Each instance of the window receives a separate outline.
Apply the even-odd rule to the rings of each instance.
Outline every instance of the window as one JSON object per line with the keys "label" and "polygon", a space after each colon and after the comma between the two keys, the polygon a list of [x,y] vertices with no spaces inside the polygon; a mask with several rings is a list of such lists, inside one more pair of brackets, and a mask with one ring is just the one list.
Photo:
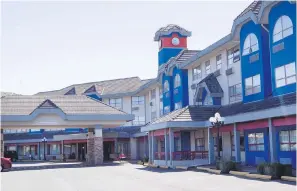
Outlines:
{"label": "window", "polygon": [[239,46],[233,48],[229,50],[228,49],[227,55],[228,53],[227,57],[228,55],[227,67],[230,68],[232,67],[232,64],[240,60],[240,55]]}
{"label": "window", "polygon": [[291,84],[296,83],[296,77],[295,62],[276,68],[275,69],[275,74],[276,86],[277,88],[280,87]]}
{"label": "window", "polygon": [[284,15],[277,20],[273,30],[273,42],[276,42],[284,38],[293,34],[293,25],[291,20],[288,16]]}
{"label": "window", "polygon": [[221,69],[222,65],[222,63],[221,54],[217,56],[216,57],[216,66],[217,70],[220,69]]}
{"label": "window", "polygon": [[212,97],[211,97],[208,95],[207,95],[204,100],[204,104],[202,105],[213,105],[213,102]]}
{"label": "window", "polygon": [[206,61],[205,64],[205,69],[206,75],[210,74],[211,72],[211,70],[210,61]]}
{"label": "window", "polygon": [[145,117],[141,116],[136,116],[135,114],[135,118],[132,123],[134,125],[144,125],[145,123]]}
{"label": "window", "polygon": [[165,152],[165,141],[164,140],[160,140],[160,142],[161,152]]}
{"label": "window", "polygon": [[163,103],[160,99],[160,104],[159,102],[160,106],[160,114],[159,112],[160,116],[163,116]]}
{"label": "window", "polygon": [[122,99],[121,98],[117,98],[115,99],[110,99],[109,101],[109,105],[118,109],[121,109],[122,107]]}
{"label": "window", "polygon": [[165,108],[164,106],[164,114],[166,114],[170,112],[170,106],[166,106]]}
{"label": "window", "polygon": [[[242,133],[240,136],[240,145],[239,145],[240,147],[240,151],[245,151],[244,142],[244,136]],[[234,151],[235,151],[234,139],[234,135],[232,131],[231,134],[231,150]]]}
{"label": "window", "polygon": [[195,142],[195,150],[198,151],[205,151],[205,143],[204,132],[203,130],[199,130],[194,132]]}
{"label": "window", "polygon": [[132,97],[132,106],[144,105],[144,96],[134,96],[136,97]]}
{"label": "window", "polygon": [[163,97],[163,91],[161,86],[159,89],[159,96],[161,100]]}
{"label": "window", "polygon": [[245,81],[245,95],[247,96],[253,94],[255,94],[261,92],[260,77],[259,73],[258,75],[253,76],[249,78],[246,78]]}
{"label": "window", "polygon": [[296,151],[296,130],[292,130],[288,131],[280,131],[279,135],[280,143],[280,150],[283,151]]}
{"label": "window", "polygon": [[259,50],[258,40],[255,34],[254,33],[250,33],[246,38],[244,42],[243,48],[243,52],[242,55],[244,56]]}
{"label": "window", "polygon": [[200,65],[195,68],[193,68],[193,80],[197,80],[203,77],[202,76],[201,66]]}
{"label": "window", "polygon": [[181,146],[180,148],[179,139],[180,141],[179,137],[174,137],[174,151],[181,151]]}
{"label": "window", "polygon": [[249,151],[264,151],[264,134],[262,133],[249,133],[248,136],[248,147]]}
{"label": "window", "polygon": [[177,102],[179,103],[175,103],[175,110],[182,108],[182,106],[181,102]]}
{"label": "window", "polygon": [[176,88],[180,86],[181,84],[181,79],[179,74],[176,74],[176,75],[174,79],[174,88]]}
{"label": "window", "polygon": [[237,84],[229,87],[229,102],[232,103],[239,101],[243,100],[242,99],[242,87],[241,83],[239,84]]}
{"label": "window", "polygon": [[164,83],[164,93],[169,92],[169,90],[170,90],[168,81],[166,80]]}
{"label": "window", "polygon": [[156,98],[156,89],[152,89],[154,90],[151,90],[151,100]]}
{"label": "window", "polygon": [[153,112],[151,112],[151,121],[155,120],[157,117],[157,112],[155,111]]}

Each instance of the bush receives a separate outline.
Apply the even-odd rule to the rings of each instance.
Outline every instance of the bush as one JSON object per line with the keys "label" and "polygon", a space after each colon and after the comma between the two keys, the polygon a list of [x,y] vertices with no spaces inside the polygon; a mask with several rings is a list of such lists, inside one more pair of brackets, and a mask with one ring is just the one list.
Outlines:
{"label": "bush", "polygon": [[232,161],[227,161],[219,160],[217,161],[216,162],[216,168],[217,170],[221,170],[221,173],[226,174],[227,174],[232,170],[236,170],[236,163]]}
{"label": "bush", "polygon": [[260,174],[269,175],[273,177],[271,178],[278,179],[282,176],[292,176],[292,165],[285,165],[278,163],[271,163],[273,164],[266,163],[262,163],[257,166],[257,172]]}

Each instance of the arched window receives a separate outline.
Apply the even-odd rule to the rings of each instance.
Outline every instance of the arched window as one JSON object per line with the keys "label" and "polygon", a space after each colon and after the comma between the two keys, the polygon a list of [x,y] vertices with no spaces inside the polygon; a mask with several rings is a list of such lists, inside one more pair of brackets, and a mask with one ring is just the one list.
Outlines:
{"label": "arched window", "polygon": [[176,88],[180,86],[181,84],[181,79],[179,74],[176,74],[174,81],[174,88]]}
{"label": "arched window", "polygon": [[167,80],[164,82],[164,88],[163,89],[164,93],[168,92],[169,90],[169,84]]}
{"label": "arched window", "polygon": [[276,42],[284,38],[293,34],[293,25],[291,20],[288,16],[284,15],[283,14],[276,22],[273,31],[273,42]]}
{"label": "arched window", "polygon": [[254,33],[250,33],[246,38],[244,42],[243,51],[242,56],[247,55],[258,50],[259,50],[258,40],[255,34]]}

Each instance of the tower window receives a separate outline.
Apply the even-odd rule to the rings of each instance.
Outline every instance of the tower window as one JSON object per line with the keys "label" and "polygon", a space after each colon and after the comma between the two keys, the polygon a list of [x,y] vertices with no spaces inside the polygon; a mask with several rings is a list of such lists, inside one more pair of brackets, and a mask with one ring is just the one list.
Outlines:
{"label": "tower window", "polygon": [[291,20],[288,16],[284,15],[277,20],[273,30],[273,42],[276,42],[284,38],[293,34],[293,25]]}
{"label": "tower window", "polygon": [[255,34],[254,33],[250,33],[246,38],[244,42],[243,52],[242,55],[247,55],[259,50],[258,40]]}

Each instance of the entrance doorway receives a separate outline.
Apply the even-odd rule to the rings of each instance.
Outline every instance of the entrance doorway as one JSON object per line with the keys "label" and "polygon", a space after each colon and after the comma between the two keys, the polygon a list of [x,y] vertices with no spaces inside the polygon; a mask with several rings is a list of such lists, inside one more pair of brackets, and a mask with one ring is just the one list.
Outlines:
{"label": "entrance doorway", "polygon": [[110,155],[111,154],[113,153],[114,143],[113,141],[104,141],[103,144],[104,154],[103,152],[104,156],[104,161],[108,161],[111,160]]}
{"label": "entrance doorway", "polygon": [[85,143],[78,143],[78,160],[80,161],[84,161],[86,160],[85,156],[86,158],[87,148],[87,144]]}

